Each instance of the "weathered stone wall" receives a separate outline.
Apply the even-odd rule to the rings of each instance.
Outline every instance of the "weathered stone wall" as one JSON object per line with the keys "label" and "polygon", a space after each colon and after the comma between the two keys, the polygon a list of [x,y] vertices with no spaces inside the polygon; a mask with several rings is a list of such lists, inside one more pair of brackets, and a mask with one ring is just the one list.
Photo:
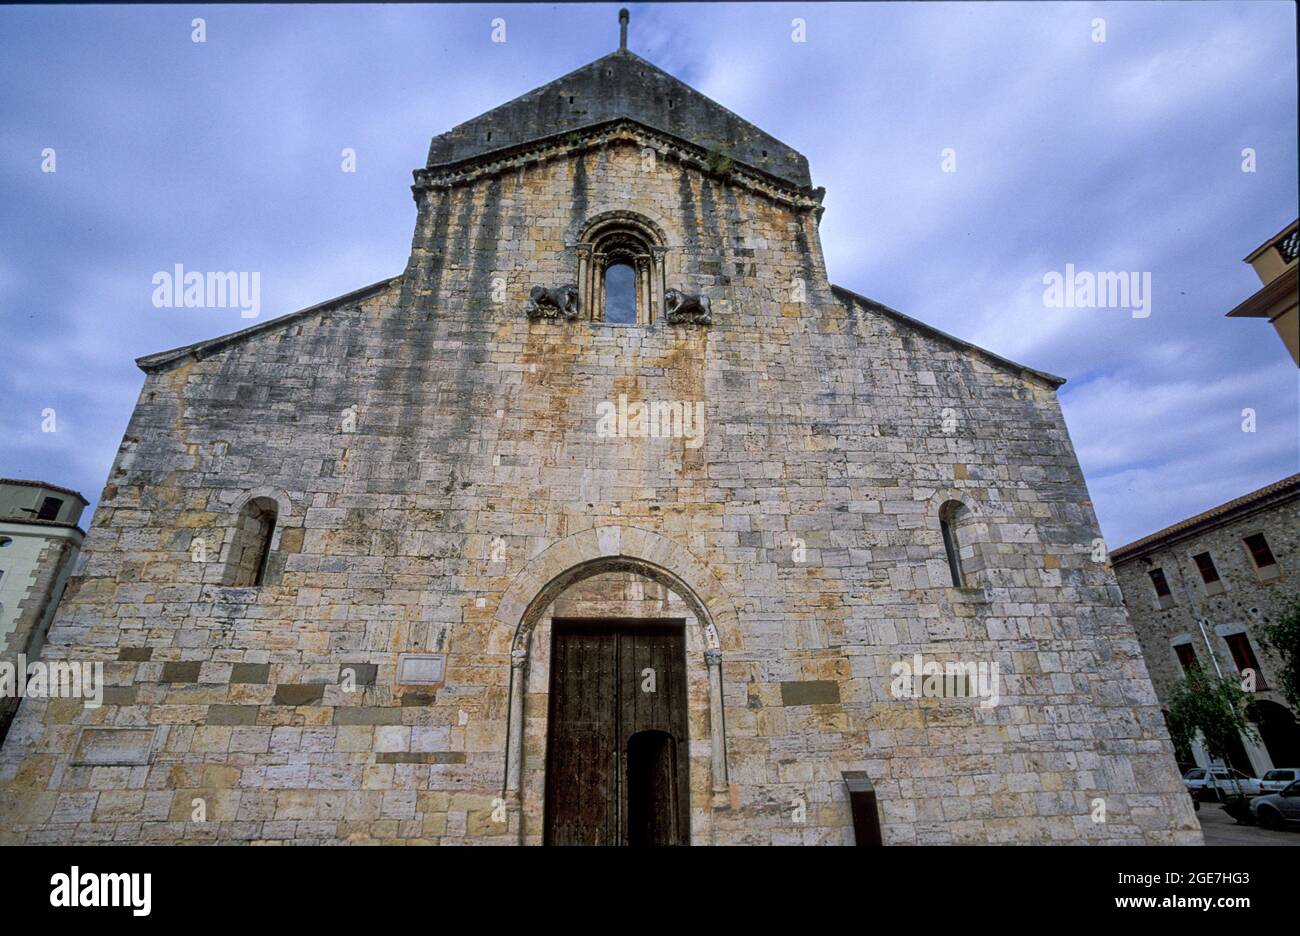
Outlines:
{"label": "weathered stone wall", "polygon": [[[1259,690],[1257,698],[1291,708],[1278,690],[1282,661],[1262,637],[1261,624],[1279,619],[1300,593],[1300,500],[1291,499],[1260,512],[1229,521],[1175,543],[1116,563],[1115,571],[1159,700],[1164,704],[1184,675],[1173,644],[1189,641],[1206,673],[1216,672],[1195,614],[1198,607],[1218,663],[1224,675],[1238,672],[1224,635],[1245,632],[1258,660],[1266,689]],[[1263,533],[1278,566],[1277,576],[1260,576],[1242,540],[1253,533]],[[1209,551],[1224,587],[1220,594],[1208,594],[1192,556]],[[1172,593],[1162,609],[1148,573],[1155,568],[1163,569]]]}
{"label": "weathered stone wall", "polygon": [[[1098,525],[1050,384],[828,288],[814,214],[664,158],[647,167],[636,143],[615,143],[422,194],[410,266],[392,287],[195,358],[158,365],[147,380],[88,539],[85,573],[69,591],[51,634],[50,654],[109,660],[116,702],[98,710],[28,700],[2,758],[4,841],[518,841],[519,820],[492,821],[506,771],[512,647],[525,604],[566,564],[632,556],[689,585],[721,648],[727,784],[720,796],[692,796],[693,842],[848,842],[852,834],[841,770],[865,769],[876,783],[886,843],[1200,842],[1151,686],[1110,570],[1089,558]],[[574,280],[573,240],[585,220],[608,210],[637,211],[664,232],[668,286],[713,297],[712,327],[629,326],[524,319],[528,288]],[[957,699],[899,700],[890,695],[890,664],[913,655],[1000,664],[1000,705]],[[277,580],[259,588],[222,588],[222,565],[241,503],[256,495],[278,500]],[[625,394],[631,401],[704,401],[704,440],[600,437],[596,406]],[[951,589],[939,527],[939,507],[956,498],[980,515],[980,567],[970,589]],[[76,763],[83,726],[153,728],[153,747],[123,766]],[[712,782],[702,662],[692,658],[692,784]],[[395,685],[398,653],[446,652],[446,684],[432,688]],[[545,661],[533,632],[525,713],[545,711]],[[543,769],[534,721],[522,766],[524,811]],[[348,664],[373,664],[373,682],[349,693],[337,683]],[[709,633],[695,627],[689,654],[701,657]],[[193,562],[195,537],[220,546]],[[206,803],[206,822],[190,822],[196,798]],[[1090,818],[1097,798],[1106,800],[1106,823]]]}

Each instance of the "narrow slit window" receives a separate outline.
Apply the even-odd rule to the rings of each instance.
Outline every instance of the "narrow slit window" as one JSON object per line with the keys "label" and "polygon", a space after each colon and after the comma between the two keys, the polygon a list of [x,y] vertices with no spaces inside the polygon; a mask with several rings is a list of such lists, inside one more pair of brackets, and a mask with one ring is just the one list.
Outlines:
{"label": "narrow slit window", "polygon": [[272,546],[278,518],[276,504],[269,498],[256,498],[248,502],[239,514],[222,584],[237,587],[254,587],[267,584],[271,568]]}
{"label": "narrow slit window", "polygon": [[1194,649],[1190,643],[1183,643],[1175,646],[1175,652],[1182,668],[1185,673],[1189,673],[1194,669],[1200,668]]}
{"label": "narrow slit window", "polygon": [[1156,594],[1160,598],[1167,598],[1171,596],[1171,590],[1166,577],[1162,569],[1157,568],[1149,571],[1148,574],[1150,578]]}
{"label": "narrow slit window", "polygon": [[275,529],[275,516],[273,512],[268,518],[264,518],[262,526],[262,536],[258,547],[259,555],[256,573],[253,584],[257,586],[263,585],[266,575],[268,563],[271,555],[271,544]]}
{"label": "narrow slit window", "polygon": [[964,588],[964,578],[962,572],[960,558],[960,549],[956,533],[949,518],[943,517],[940,522],[944,545],[953,587]]}

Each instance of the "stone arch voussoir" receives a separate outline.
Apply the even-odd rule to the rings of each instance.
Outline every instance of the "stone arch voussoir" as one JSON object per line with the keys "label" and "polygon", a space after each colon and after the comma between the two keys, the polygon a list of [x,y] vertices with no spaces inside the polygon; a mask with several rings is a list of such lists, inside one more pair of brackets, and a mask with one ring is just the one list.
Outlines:
{"label": "stone arch voussoir", "polygon": [[738,612],[714,571],[682,545],[658,533],[631,526],[601,526],[576,533],[551,545],[531,559],[514,578],[499,602],[494,618],[498,638],[493,644],[527,652],[528,635],[552,601],[571,585],[598,574],[614,571],[630,571],[660,582],[678,594],[691,608],[704,631],[706,648],[717,650],[738,650],[742,645]]}

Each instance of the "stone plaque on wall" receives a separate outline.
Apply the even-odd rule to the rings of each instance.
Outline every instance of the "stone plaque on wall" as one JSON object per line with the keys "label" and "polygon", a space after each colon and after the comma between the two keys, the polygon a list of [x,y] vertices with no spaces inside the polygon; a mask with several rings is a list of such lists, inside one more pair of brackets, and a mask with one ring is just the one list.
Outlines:
{"label": "stone plaque on wall", "polygon": [[789,681],[781,683],[782,706],[826,704],[835,704],[840,702],[839,684],[829,680],[815,680],[813,681]]}
{"label": "stone plaque on wall", "polygon": [[82,732],[72,759],[72,764],[98,766],[135,766],[150,764],[155,736],[155,728],[85,728]]}
{"label": "stone plaque on wall", "polygon": [[402,684],[426,685],[444,682],[446,655],[442,654],[403,653],[399,655],[397,671],[397,683]]}

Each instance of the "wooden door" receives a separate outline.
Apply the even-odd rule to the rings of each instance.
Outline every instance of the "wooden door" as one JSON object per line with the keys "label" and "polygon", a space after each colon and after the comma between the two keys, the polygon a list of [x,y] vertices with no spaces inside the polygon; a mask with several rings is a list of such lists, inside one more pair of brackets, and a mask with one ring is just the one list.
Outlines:
{"label": "wooden door", "polygon": [[547,766],[545,843],[563,845],[616,845],[620,836],[617,807],[618,780],[616,721],[612,701],[617,671],[617,633],[606,624],[572,628],[553,627]]}
{"label": "wooden door", "polygon": [[684,624],[679,621],[605,621],[559,620],[553,622],[549,718],[546,773],[545,843],[561,845],[688,844],[689,815]]}

